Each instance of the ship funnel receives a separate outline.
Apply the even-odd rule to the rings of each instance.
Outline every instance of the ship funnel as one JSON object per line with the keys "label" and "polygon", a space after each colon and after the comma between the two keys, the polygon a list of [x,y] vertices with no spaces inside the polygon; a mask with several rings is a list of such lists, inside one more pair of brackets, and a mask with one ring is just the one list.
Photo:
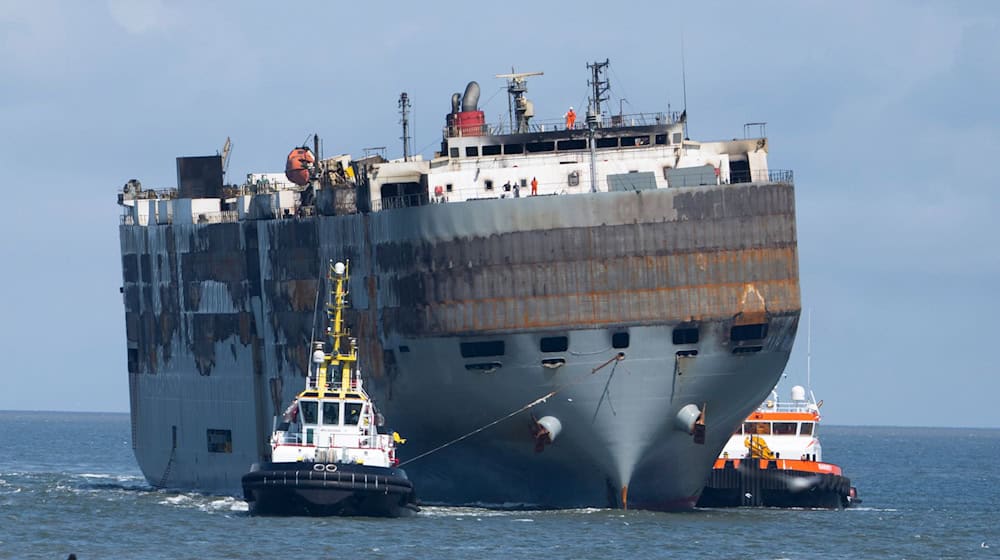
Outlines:
{"label": "ship funnel", "polygon": [[477,107],[480,96],[480,85],[475,81],[470,81],[467,85],[461,103],[461,109],[463,112],[478,111]]}
{"label": "ship funnel", "polygon": [[806,395],[805,388],[800,385],[792,386],[791,393],[791,397],[793,401],[806,401]]}

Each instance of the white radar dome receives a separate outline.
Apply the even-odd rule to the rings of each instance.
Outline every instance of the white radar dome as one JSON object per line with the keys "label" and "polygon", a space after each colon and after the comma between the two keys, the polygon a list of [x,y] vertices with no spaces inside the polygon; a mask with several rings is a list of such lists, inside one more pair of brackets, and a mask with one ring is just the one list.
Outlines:
{"label": "white radar dome", "polygon": [[325,353],[321,350],[315,350],[312,355],[312,359],[314,363],[318,364],[323,362],[325,357]]}
{"label": "white radar dome", "polygon": [[346,266],[341,262],[337,262],[334,266],[334,271],[336,275],[340,276],[344,274],[346,270]]}
{"label": "white radar dome", "polygon": [[792,386],[791,393],[791,397],[793,401],[802,401],[806,400],[805,394],[805,388],[800,385]]}

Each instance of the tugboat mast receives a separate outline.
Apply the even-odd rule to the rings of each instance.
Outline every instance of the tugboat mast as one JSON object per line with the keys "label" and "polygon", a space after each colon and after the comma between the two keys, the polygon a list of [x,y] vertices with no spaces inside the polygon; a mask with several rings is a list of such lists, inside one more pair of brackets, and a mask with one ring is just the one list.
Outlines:
{"label": "tugboat mast", "polygon": [[346,305],[348,269],[349,264],[331,262],[328,271],[328,280],[336,284],[331,292],[331,300],[327,305],[327,315],[330,326],[327,333],[332,343],[332,351],[324,355],[319,365],[317,379],[317,389],[321,398],[327,390],[329,383],[333,382],[331,378],[339,369],[341,376],[339,387],[335,387],[341,399],[345,397],[347,393],[352,392],[352,383],[353,365],[358,360],[356,344],[354,338],[349,338],[347,354],[341,351],[341,339],[350,335],[344,327],[343,312]]}

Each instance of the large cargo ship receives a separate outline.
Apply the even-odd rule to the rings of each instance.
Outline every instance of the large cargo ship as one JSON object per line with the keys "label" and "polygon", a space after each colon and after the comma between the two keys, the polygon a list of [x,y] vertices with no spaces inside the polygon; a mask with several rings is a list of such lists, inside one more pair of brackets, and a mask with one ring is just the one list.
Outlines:
{"label": "large cargo ship", "polygon": [[[120,228],[133,446],[141,470],[154,486],[237,494],[247,466],[267,459],[273,416],[291,402],[308,369],[307,348],[323,318],[316,313],[322,266],[331,260],[352,262],[350,323],[362,349],[367,384],[390,424],[409,439],[399,454],[426,503],[537,507],[626,507],[667,510],[692,508],[718,453],[734,430],[775,385],[791,351],[800,311],[793,181],[791,172],[768,169],[765,133],[727,141],[696,142],[685,137],[686,114],[605,114],[605,62],[590,65],[592,92],[582,120],[535,121],[524,74],[504,74],[510,96],[509,120],[487,124],[474,82],[453,97],[439,152],[430,159],[409,155],[389,162],[379,155],[319,157],[318,149],[299,148],[289,155],[286,175],[251,174],[242,186],[223,185],[223,156],[177,159],[178,188],[167,191],[145,190],[133,179],[118,197],[124,211]],[[407,99],[401,95],[405,139]]]}

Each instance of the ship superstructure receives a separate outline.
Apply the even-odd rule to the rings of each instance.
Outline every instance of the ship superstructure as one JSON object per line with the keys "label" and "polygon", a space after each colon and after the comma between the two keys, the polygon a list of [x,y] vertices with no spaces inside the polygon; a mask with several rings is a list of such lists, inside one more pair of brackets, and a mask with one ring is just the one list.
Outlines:
{"label": "ship superstructure", "polygon": [[[535,121],[523,74],[507,75],[513,105],[509,124],[490,125],[477,107],[478,85],[454,96],[439,152],[431,159],[339,156],[313,159],[291,153],[285,175],[252,174],[241,187],[223,187],[221,158],[178,158],[178,191],[147,191],[131,181],[119,199],[125,210],[121,230],[133,441],[141,468],[153,485],[236,492],[245,465],[268,458],[271,417],[308,373],[308,342],[313,336],[319,262],[351,260],[354,326],[375,400],[411,440],[407,452],[417,456],[496,421],[555,390],[553,398],[405,467],[427,503],[551,506],[622,506],[670,509],[692,507],[715,458],[733,431],[774,385],[789,356],[800,312],[792,173],[767,168],[767,137],[701,143],[684,138],[685,114],[606,115],[594,100],[581,121]],[[538,418],[557,419],[560,429],[540,444]]]}

